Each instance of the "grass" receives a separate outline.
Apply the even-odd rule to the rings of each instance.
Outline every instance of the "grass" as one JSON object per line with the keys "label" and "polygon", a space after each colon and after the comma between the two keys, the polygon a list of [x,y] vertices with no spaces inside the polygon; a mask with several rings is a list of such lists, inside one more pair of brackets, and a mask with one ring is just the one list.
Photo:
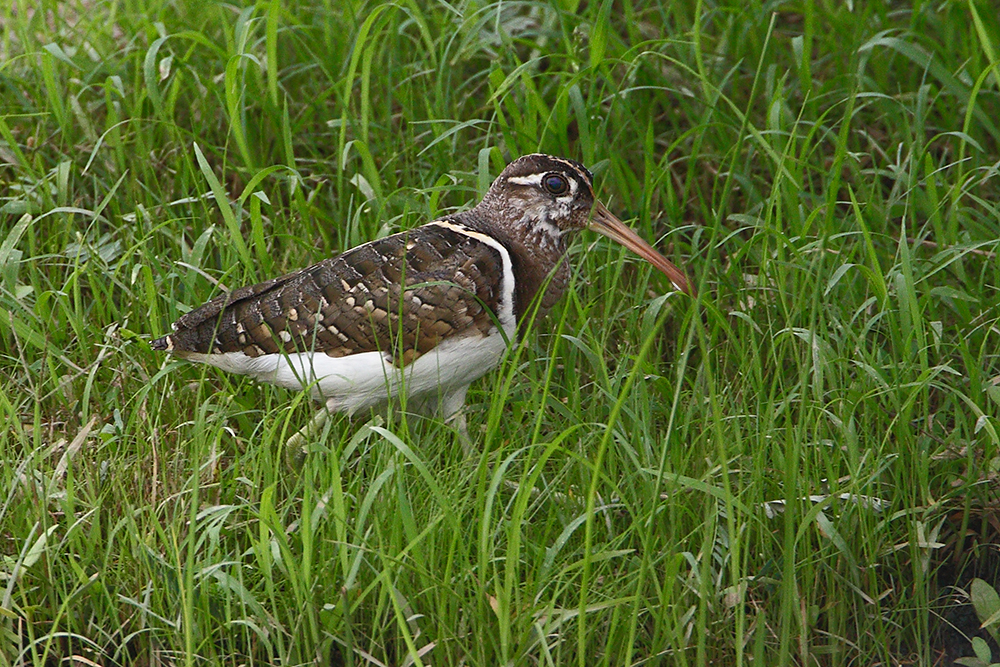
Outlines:
{"label": "grass", "polygon": [[[65,2],[0,7],[0,635],[0,665],[112,664],[549,665],[933,665],[943,656],[937,567],[972,560],[999,539],[992,524],[998,465],[1000,225],[1000,25],[988,3],[690,2],[321,3]],[[471,204],[510,157],[538,150],[580,159],[592,167],[605,203],[694,277],[701,297],[666,296],[667,282],[633,257],[585,232],[573,245],[574,284],[559,306],[470,393],[470,428],[479,453],[467,459],[453,430],[434,420],[394,415],[330,422],[299,473],[287,468],[282,442],[308,419],[313,408],[304,396],[165,359],[147,346],[175,318],[226,288],[274,276],[360,243]]]}

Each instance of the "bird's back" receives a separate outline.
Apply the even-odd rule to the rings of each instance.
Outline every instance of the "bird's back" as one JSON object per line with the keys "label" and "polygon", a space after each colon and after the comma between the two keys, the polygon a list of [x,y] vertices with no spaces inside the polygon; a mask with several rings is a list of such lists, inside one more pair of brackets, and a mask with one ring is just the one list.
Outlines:
{"label": "bird's back", "polygon": [[376,351],[391,355],[400,366],[411,362],[449,337],[484,336],[496,327],[504,310],[502,287],[504,250],[486,242],[456,223],[438,222],[373,241],[296,272],[220,295],[174,322],[174,332],[153,342],[154,349],[170,351],[180,357],[236,353],[252,356],[310,351],[336,357]]}

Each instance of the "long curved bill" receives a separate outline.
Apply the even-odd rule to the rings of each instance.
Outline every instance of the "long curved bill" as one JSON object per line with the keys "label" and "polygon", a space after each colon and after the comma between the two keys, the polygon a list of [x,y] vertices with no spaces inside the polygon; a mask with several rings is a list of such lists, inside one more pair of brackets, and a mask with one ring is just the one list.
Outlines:
{"label": "long curved bill", "polygon": [[695,289],[684,273],[676,266],[664,257],[633,231],[612,214],[603,204],[598,201],[594,204],[592,217],[589,228],[610,238],[633,252],[643,259],[647,261],[666,275],[677,289],[691,296],[695,296]]}

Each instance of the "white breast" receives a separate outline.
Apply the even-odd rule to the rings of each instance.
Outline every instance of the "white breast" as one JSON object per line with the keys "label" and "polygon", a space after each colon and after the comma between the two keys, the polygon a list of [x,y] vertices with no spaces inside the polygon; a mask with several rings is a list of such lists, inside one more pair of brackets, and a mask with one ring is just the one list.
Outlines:
{"label": "white breast", "polygon": [[436,403],[438,397],[446,397],[467,386],[497,365],[506,347],[504,336],[495,328],[488,336],[476,335],[446,340],[402,369],[394,367],[384,352],[368,352],[335,358],[322,353],[267,354],[252,358],[242,352],[214,354],[187,353],[181,356],[190,361],[209,364],[229,372],[249,375],[261,381],[297,390],[309,388],[315,398],[326,401],[328,410],[350,414],[375,407],[404,393],[408,399],[428,399],[431,404]]}

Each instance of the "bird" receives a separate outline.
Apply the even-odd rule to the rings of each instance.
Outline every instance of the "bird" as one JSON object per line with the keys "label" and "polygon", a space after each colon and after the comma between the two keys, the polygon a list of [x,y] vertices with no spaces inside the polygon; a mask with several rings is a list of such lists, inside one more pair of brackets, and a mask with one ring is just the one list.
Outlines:
{"label": "bird", "polygon": [[334,412],[355,415],[405,397],[407,411],[439,415],[467,438],[464,404],[469,385],[495,367],[531,319],[544,317],[567,289],[572,270],[566,260],[567,240],[576,230],[591,229],[618,242],[665,274],[676,289],[694,297],[695,289],[684,273],[623,223],[595,197],[593,174],[578,161],[539,153],[515,158],[497,177],[479,203],[472,208],[440,217],[423,225],[368,242],[286,275],[222,293],[173,322],[172,332],[152,341],[152,348],[190,362],[200,363],[294,390],[307,390],[323,405],[312,422],[287,444],[299,444]]}

